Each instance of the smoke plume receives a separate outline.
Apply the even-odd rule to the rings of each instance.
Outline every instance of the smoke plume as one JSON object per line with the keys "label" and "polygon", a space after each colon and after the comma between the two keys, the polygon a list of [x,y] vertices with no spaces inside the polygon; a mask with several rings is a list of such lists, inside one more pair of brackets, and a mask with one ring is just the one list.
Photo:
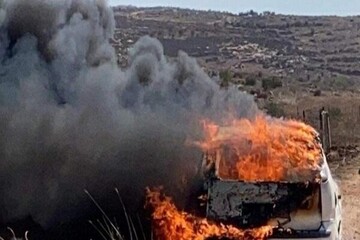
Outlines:
{"label": "smoke plume", "polygon": [[233,87],[223,90],[201,70],[194,59],[181,51],[175,59],[166,59],[161,42],[149,37],[142,37],[129,52],[129,68],[123,71],[117,66],[114,50],[109,43],[115,25],[112,11],[103,0],[4,0],[0,5],[0,182],[0,215],[3,222],[29,215],[44,225],[53,224],[76,216],[83,201],[88,201],[82,190],[86,188],[95,195],[106,195],[118,186],[122,194],[135,202],[140,200],[146,186],[163,185],[178,194],[186,181],[190,181],[195,174],[201,156],[199,150],[186,144],[186,139],[198,139],[201,134],[200,120],[205,117],[218,122],[231,111],[240,116],[252,117],[257,110],[252,98]]}

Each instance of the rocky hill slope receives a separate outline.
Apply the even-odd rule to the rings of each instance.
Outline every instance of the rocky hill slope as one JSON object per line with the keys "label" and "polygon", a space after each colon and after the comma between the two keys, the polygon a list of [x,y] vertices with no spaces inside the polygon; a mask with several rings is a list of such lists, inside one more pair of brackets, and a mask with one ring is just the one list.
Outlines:
{"label": "rocky hill slope", "polygon": [[116,31],[113,42],[117,50],[120,66],[127,66],[127,50],[141,36],[148,35],[158,38],[163,44],[167,56],[175,56],[181,50],[196,58],[199,63],[209,75],[218,79],[224,88],[229,84],[237,84],[239,88],[253,94],[261,107],[265,109],[272,115],[300,118],[318,127],[318,110],[323,107],[327,108],[331,114],[333,129],[333,141],[343,146],[351,142],[360,142],[360,130],[351,127],[360,120],[360,16],[348,17],[324,16],[301,16],[279,15],[271,12],[257,13],[252,11],[235,15],[230,13],[158,7],[152,8],[114,7],[116,23]]}

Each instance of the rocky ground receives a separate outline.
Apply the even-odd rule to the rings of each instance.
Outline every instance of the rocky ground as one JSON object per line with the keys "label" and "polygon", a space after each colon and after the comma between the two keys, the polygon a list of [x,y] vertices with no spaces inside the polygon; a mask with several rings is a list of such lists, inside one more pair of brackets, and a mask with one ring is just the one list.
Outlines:
{"label": "rocky ground", "polygon": [[360,187],[359,188],[360,180],[360,156],[357,156],[343,162],[333,162],[330,164],[333,172],[339,183],[341,190],[342,194],[343,226],[343,240],[360,240]]}

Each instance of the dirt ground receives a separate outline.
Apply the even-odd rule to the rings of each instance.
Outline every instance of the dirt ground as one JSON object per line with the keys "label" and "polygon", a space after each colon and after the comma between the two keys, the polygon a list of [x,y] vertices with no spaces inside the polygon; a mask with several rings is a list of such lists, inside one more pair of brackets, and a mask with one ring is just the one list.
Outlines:
{"label": "dirt ground", "polygon": [[360,156],[354,158],[344,162],[343,161],[330,163],[331,168],[334,175],[336,177],[341,188],[342,196],[342,203],[343,231],[343,240],[360,240],[360,173]]}

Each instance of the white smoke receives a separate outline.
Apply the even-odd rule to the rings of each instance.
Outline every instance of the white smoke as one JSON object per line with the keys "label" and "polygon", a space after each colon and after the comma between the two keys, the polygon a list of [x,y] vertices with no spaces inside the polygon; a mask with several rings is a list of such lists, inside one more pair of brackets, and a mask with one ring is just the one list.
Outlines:
{"label": "white smoke", "polygon": [[197,139],[201,134],[199,120],[205,116],[219,122],[230,110],[241,116],[251,117],[258,111],[251,96],[238,91],[235,87],[223,90],[199,68],[195,60],[180,52],[175,60],[167,60],[160,41],[147,37],[141,38],[129,53],[130,67],[123,72],[116,64],[114,50],[108,40],[113,36],[114,22],[113,13],[103,0],[5,0],[0,11],[0,124],[0,214],[3,222],[31,214],[41,224],[52,224],[79,214],[81,203],[87,200],[83,192],[84,187],[95,194],[107,194],[116,186],[133,202],[139,201],[145,187],[160,184],[172,187],[175,192],[180,190],[180,178],[194,176],[200,157],[199,151],[185,144],[187,138]]}

